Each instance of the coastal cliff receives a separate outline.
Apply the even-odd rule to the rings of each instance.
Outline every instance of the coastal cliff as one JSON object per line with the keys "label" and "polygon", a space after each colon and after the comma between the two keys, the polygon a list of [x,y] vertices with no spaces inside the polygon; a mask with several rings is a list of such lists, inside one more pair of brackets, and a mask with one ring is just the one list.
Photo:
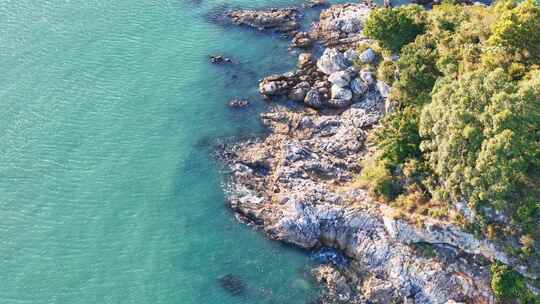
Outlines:
{"label": "coastal cliff", "polygon": [[[537,274],[528,270],[519,260],[507,254],[495,243],[466,231],[452,222],[421,215],[413,222],[402,216],[400,210],[374,199],[356,180],[363,169],[360,161],[372,153],[365,139],[394,106],[389,99],[389,84],[377,79],[372,70],[358,67],[375,61],[376,54],[370,47],[358,51],[358,43],[371,43],[362,33],[365,21],[373,8],[365,4],[351,4],[333,5],[322,11],[320,18],[306,33],[298,31],[297,19],[300,15],[293,9],[262,11],[237,11],[231,14],[235,23],[254,27],[260,30],[274,29],[289,36],[294,47],[308,49],[314,45],[319,51],[299,54],[297,70],[281,75],[272,75],[260,81],[259,92],[274,102],[270,111],[260,116],[269,131],[268,136],[225,145],[221,156],[231,173],[227,184],[228,204],[240,219],[261,229],[268,237],[308,249],[331,247],[351,258],[347,265],[330,264],[318,267],[313,272],[324,288],[322,303],[496,303],[490,284],[491,276],[489,265],[495,262],[507,265],[528,278],[535,279]],[[284,27],[272,21],[272,17],[288,19]],[[292,107],[286,100],[296,101]]]}

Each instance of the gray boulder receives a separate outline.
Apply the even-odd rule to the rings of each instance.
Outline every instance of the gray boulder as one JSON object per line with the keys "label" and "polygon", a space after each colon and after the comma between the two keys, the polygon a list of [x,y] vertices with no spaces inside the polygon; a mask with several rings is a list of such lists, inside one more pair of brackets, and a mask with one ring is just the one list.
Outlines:
{"label": "gray boulder", "polygon": [[336,85],[332,85],[331,90],[331,95],[332,99],[346,100],[349,101],[352,99],[352,92],[348,89],[343,88]]}
{"label": "gray boulder", "polygon": [[334,85],[343,88],[348,86],[351,80],[352,76],[348,71],[339,71],[333,73],[329,76],[328,81]]}
{"label": "gray boulder", "polygon": [[375,53],[371,48],[368,48],[362,52],[359,56],[359,60],[363,63],[369,64],[374,62],[376,58],[376,54]]}
{"label": "gray boulder", "polygon": [[331,98],[328,102],[327,100],[328,105],[333,106],[331,107],[341,108],[345,107],[351,104],[352,98],[353,97],[352,92],[348,89],[343,88],[336,85],[332,85],[331,90]]}
{"label": "gray boulder", "polygon": [[338,71],[345,70],[347,67],[346,60],[343,54],[337,50],[333,48],[327,48],[317,62],[317,66],[320,71],[328,75]]}
{"label": "gray boulder", "polygon": [[315,108],[320,108],[322,105],[322,100],[318,90],[314,88],[312,88],[307,92],[305,97],[304,99],[304,103],[309,106]]}

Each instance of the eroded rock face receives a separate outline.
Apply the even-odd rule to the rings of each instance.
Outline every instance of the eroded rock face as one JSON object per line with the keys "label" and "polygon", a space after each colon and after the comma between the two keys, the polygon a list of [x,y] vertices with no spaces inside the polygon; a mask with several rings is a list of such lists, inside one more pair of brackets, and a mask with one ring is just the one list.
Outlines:
{"label": "eroded rock face", "polygon": [[245,99],[233,99],[228,102],[228,106],[232,108],[244,108],[249,106],[249,100]]}
{"label": "eroded rock face", "polygon": [[235,275],[231,274],[228,274],[223,276],[218,279],[220,286],[229,293],[234,296],[238,296],[242,295],[245,291],[245,287],[244,283],[241,279],[241,278]]}
{"label": "eroded rock face", "polygon": [[235,24],[248,26],[260,30],[274,30],[279,32],[286,33],[296,30],[300,27],[299,19],[300,15],[297,9],[293,8],[275,8],[261,11],[255,10],[238,10],[227,12],[226,15]]}
{"label": "eroded rock face", "polygon": [[[368,104],[366,99],[341,113],[332,115],[320,115],[315,111],[292,112],[285,108],[277,108],[261,117],[272,133],[263,140],[239,143],[227,149],[226,160],[231,170],[231,182],[229,190],[230,206],[238,213],[256,223],[272,238],[291,243],[304,248],[312,248],[322,245],[336,248],[352,258],[357,268],[351,275],[357,282],[348,288],[335,287],[346,298],[368,299],[372,301],[384,301],[390,298],[412,299],[417,303],[445,303],[450,300],[478,303],[494,303],[489,284],[489,274],[485,268],[460,259],[434,258],[423,258],[409,244],[423,241],[446,242],[457,247],[465,244],[465,239],[472,247],[459,248],[462,252],[483,253],[467,235],[462,240],[452,239],[459,235],[441,225],[442,232],[435,232],[435,228],[420,228],[391,217],[392,211],[372,201],[363,190],[348,186],[359,171],[358,160],[364,152],[364,143],[367,131],[382,115],[381,109]],[[341,279],[337,278],[329,284],[340,285]],[[362,282],[366,274],[375,278]],[[260,166],[268,169],[261,173]],[[385,102],[379,97],[379,103]]]}

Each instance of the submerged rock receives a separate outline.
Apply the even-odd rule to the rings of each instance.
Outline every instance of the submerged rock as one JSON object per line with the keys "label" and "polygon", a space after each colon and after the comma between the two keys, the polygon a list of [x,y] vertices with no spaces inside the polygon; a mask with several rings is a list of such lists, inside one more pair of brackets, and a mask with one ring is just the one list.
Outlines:
{"label": "submerged rock", "polygon": [[245,286],[243,282],[240,277],[233,274],[228,274],[219,278],[218,281],[221,287],[225,290],[231,294],[235,296],[238,296],[244,293],[245,293]]}
{"label": "submerged rock", "polygon": [[225,57],[221,55],[209,55],[210,61],[210,62],[214,64],[225,63],[230,63],[233,61],[229,58]]}
{"label": "submerged rock", "polygon": [[247,99],[234,99],[228,102],[228,106],[232,108],[243,108],[248,107],[250,103],[249,102]]}

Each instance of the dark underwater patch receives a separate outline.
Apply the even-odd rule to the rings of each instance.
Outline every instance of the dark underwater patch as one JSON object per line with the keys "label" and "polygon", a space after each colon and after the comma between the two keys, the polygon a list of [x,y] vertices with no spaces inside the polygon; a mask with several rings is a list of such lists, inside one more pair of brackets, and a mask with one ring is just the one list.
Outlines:
{"label": "dark underwater patch", "polygon": [[228,274],[223,276],[218,279],[218,282],[221,288],[228,292],[230,294],[234,296],[239,296],[245,294],[246,290],[246,289],[245,285],[243,281],[239,276],[232,274]]}

